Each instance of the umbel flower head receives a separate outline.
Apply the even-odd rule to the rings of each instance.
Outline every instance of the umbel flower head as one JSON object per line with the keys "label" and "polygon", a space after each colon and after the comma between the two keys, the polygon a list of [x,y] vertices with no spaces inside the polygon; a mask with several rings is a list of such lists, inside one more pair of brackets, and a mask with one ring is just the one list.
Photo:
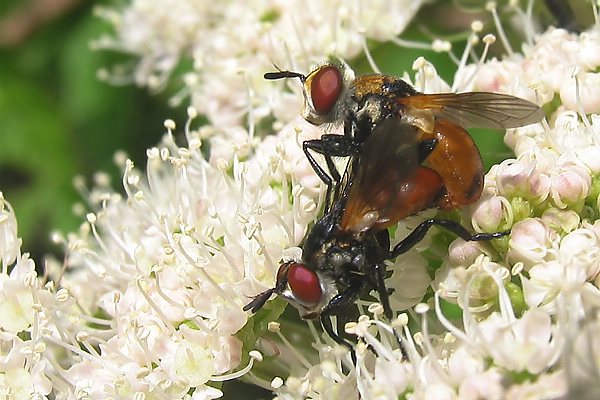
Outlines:
{"label": "umbel flower head", "polygon": [[[241,309],[251,297],[271,283],[280,259],[295,257],[294,245],[300,242],[310,221],[314,220],[320,193],[320,186],[298,143],[313,137],[319,131],[302,121],[245,149],[243,142],[231,152],[219,151],[217,142],[210,162],[201,154],[202,142],[191,124],[197,113],[189,108],[189,120],[184,129],[188,146],[182,147],[174,143],[174,122],[166,121],[167,132],[160,146],[149,150],[145,176],[135,169],[132,162],[118,155],[117,160],[122,165],[124,194],[118,194],[109,187],[105,176],[96,176],[96,186],[86,194],[91,210],[79,232],[65,236],[54,234],[54,241],[64,244],[67,254],[63,264],[48,262],[47,271],[50,281],[44,286],[27,254],[21,255],[14,214],[3,198],[0,209],[0,253],[3,269],[0,315],[6,366],[0,369],[8,394],[26,393],[59,398],[187,398],[216,398],[221,396],[220,382],[245,375],[262,355],[252,348],[243,349],[243,340],[255,344],[256,338],[251,328],[240,334],[249,316]],[[271,309],[269,318],[276,319],[283,309],[280,305]],[[78,181],[81,191],[88,190]]]}
{"label": "umbel flower head", "polygon": [[[115,396],[160,393],[178,399],[191,391],[198,398],[221,396],[214,383],[244,375],[261,355],[255,351],[244,351],[237,333],[247,323],[247,315],[242,308],[249,298],[271,282],[281,258],[290,257],[289,249],[301,240],[317,209],[319,186],[298,144],[298,133],[291,125],[276,135],[251,145],[242,143],[228,153],[215,148],[210,162],[202,154],[202,142],[190,124],[196,112],[190,108],[190,120],[184,129],[188,147],[179,147],[174,141],[172,120],[165,124],[168,131],[159,147],[149,150],[145,176],[141,177],[130,161],[124,160],[123,182],[125,194],[120,196],[107,187],[97,186],[88,197],[94,209],[78,234],[67,237],[67,264],[71,272],[63,277],[62,284],[78,297],[88,313],[102,316],[101,352],[95,362],[85,360],[72,366],[68,375],[72,386],[85,385],[88,392]],[[299,137],[308,138],[317,132],[309,127]],[[112,372],[105,369],[104,364],[113,365]],[[276,318],[280,311],[274,310],[272,318]],[[124,366],[129,372],[123,376]]]}

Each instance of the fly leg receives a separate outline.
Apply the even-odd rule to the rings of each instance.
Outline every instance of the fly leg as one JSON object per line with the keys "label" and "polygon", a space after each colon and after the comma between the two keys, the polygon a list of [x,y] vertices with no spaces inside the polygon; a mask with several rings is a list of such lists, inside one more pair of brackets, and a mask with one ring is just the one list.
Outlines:
{"label": "fly leg", "polygon": [[353,344],[339,335],[333,328],[330,317],[336,314],[344,308],[355,302],[364,284],[362,280],[356,278],[345,290],[333,297],[327,305],[326,305],[321,313],[320,318],[321,323],[326,333],[337,343],[348,347],[352,352],[352,357],[355,362],[356,358],[354,351]]}
{"label": "fly leg", "polygon": [[381,263],[374,266],[375,273],[377,281],[376,282],[376,288],[379,295],[380,300],[384,310],[384,315],[390,322],[393,318],[393,312],[389,300],[389,294],[388,290],[385,285],[385,280],[386,268],[384,263]]}
{"label": "fly leg", "polygon": [[[393,321],[393,311],[392,311],[389,299],[389,291],[385,285],[386,265],[382,262],[375,265],[375,273],[377,281],[376,286],[379,297],[384,310],[384,314],[390,323]],[[407,359],[407,353],[401,338],[400,333],[395,329],[397,328],[392,327],[392,330],[402,354],[403,359]]]}
{"label": "fly leg", "polygon": [[[357,153],[357,147],[353,142],[351,137],[346,135],[328,134],[323,134],[320,139],[307,140],[303,142],[303,150],[311,166],[318,176],[327,186],[326,200],[327,208],[329,208],[332,197],[332,190],[336,190],[333,198],[337,198],[341,176],[333,161],[333,157],[347,157]],[[313,151],[324,156],[329,173],[319,164],[310,151]]]}
{"label": "fly leg", "polygon": [[429,229],[434,225],[441,226],[455,234],[466,241],[485,241],[502,237],[509,234],[510,230],[500,232],[488,233],[481,233],[473,234],[457,222],[450,220],[429,219],[421,223],[405,238],[400,242],[391,250],[387,259],[392,259],[406,252],[416,245],[420,241],[421,241]]}
{"label": "fly leg", "polygon": [[[384,310],[384,314],[388,320],[392,321],[393,313],[389,300],[390,291],[386,288],[385,284],[386,272],[387,272],[385,263],[382,261],[374,265],[374,273],[376,280],[374,283]],[[385,229],[376,233],[376,240],[383,254],[389,252],[390,242],[389,231]],[[385,257],[381,258],[385,260]]]}

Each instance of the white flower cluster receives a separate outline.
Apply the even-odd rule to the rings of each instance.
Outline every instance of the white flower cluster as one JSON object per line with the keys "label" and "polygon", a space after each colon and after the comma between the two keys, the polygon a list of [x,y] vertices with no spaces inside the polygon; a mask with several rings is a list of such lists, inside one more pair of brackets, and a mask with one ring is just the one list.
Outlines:
{"label": "white flower cluster", "polygon": [[[103,330],[90,329],[87,337],[101,339],[99,353],[77,362],[70,368],[67,379],[74,390],[83,390],[92,398],[161,394],[169,398],[181,398],[193,388],[192,398],[215,398],[223,394],[208,383],[238,377],[250,369],[252,362],[240,370],[238,366],[247,355],[242,354],[242,341],[234,335],[247,323],[248,314],[241,309],[253,296],[271,286],[280,259],[290,257],[286,250],[298,244],[304,236],[307,224],[315,218],[320,187],[298,143],[318,131],[302,121],[295,129],[292,125],[259,143],[243,162],[235,148],[228,158],[216,158],[212,164],[204,158],[198,132],[186,125],[187,147],[178,147],[173,140],[172,121],[167,121],[168,132],[160,146],[149,150],[145,178],[126,160],[123,181],[125,196],[118,195],[109,188],[98,186],[89,196],[95,210],[78,235],[70,235],[67,245],[69,274],[63,277],[62,284],[75,295],[90,314],[97,315]],[[250,357],[260,359],[260,353],[250,351]]]}
{"label": "white flower cluster", "polygon": [[383,0],[363,0],[346,2],[314,0],[227,1],[167,0],[154,1],[134,0],[120,11],[102,10],[102,15],[115,26],[116,37],[100,38],[94,47],[114,49],[132,54],[139,60],[132,71],[113,71],[107,75],[117,81],[127,81],[126,76],[131,75],[137,84],[157,88],[163,86],[178,65],[188,63],[190,67],[182,67],[185,88],[175,100],[180,102],[184,96],[190,96],[192,105],[216,127],[237,126],[251,109],[256,119],[273,114],[277,120],[288,122],[298,114],[302,97],[282,91],[282,86],[265,81],[262,76],[276,65],[282,68],[308,72],[312,66],[331,56],[350,58],[357,56],[364,48],[367,38],[382,41],[390,40],[402,32],[420,6],[422,0],[404,0],[391,2]]}
{"label": "white flower cluster", "polygon": [[21,254],[21,242],[17,235],[17,225],[14,212],[0,191],[0,260],[1,264],[0,279],[0,347],[2,354],[0,358],[0,396],[4,398],[25,399],[45,399],[55,386],[53,381],[62,378],[55,373],[54,367],[60,358],[58,347],[53,344],[60,341],[68,347],[70,327],[80,326],[73,300],[65,289],[56,291],[51,283],[43,287],[37,276],[34,263],[27,253]]}

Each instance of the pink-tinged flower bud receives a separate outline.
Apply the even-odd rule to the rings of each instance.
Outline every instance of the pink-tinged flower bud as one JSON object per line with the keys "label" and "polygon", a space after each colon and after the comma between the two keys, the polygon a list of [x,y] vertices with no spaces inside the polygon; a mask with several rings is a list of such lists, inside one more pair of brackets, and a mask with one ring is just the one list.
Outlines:
{"label": "pink-tinged flower bud", "polygon": [[[563,104],[570,109],[578,111],[580,106],[586,114],[593,113],[598,113],[600,110],[600,74],[596,73],[580,73],[577,78],[573,77],[562,84],[560,90],[560,97]],[[577,92],[576,86],[578,86],[578,95]],[[578,84],[576,81],[578,79]]]}
{"label": "pink-tinged flower bud", "polygon": [[570,205],[573,205],[582,203],[587,195],[591,184],[591,178],[583,168],[576,166],[569,166],[570,169],[551,177],[552,186],[551,189],[551,197],[556,206],[563,209]]}
{"label": "pink-tinged flower bud", "polygon": [[449,245],[448,252],[449,261],[451,262],[453,266],[458,266],[467,267],[473,264],[475,261],[483,252],[484,247],[480,243],[473,241],[465,241],[459,238],[455,240]]}
{"label": "pink-tinged flower bud", "polygon": [[550,187],[550,181],[545,175],[541,174],[535,169],[535,165],[533,161],[516,160],[507,160],[507,162],[503,162],[498,169],[496,178],[498,193],[503,196],[508,197],[514,197],[518,196],[533,200],[534,198],[538,202],[542,201],[547,197]]}
{"label": "pink-tinged flower bud", "polygon": [[479,201],[474,207],[471,221],[475,229],[482,232],[494,232],[502,229],[501,224],[506,222],[507,218],[506,214],[510,214],[510,203],[506,198],[499,196],[495,196]]}
{"label": "pink-tinged flower bud", "polygon": [[506,196],[523,196],[528,192],[529,182],[529,178],[533,170],[533,165],[529,165],[527,166],[517,160],[506,160],[499,165],[496,176],[497,188],[499,193]]}
{"label": "pink-tinged flower bud", "polygon": [[556,232],[548,228],[540,219],[529,218],[515,224],[512,229],[509,244],[508,258],[513,263],[522,262],[526,271],[536,264],[543,261],[554,246],[559,237]]}

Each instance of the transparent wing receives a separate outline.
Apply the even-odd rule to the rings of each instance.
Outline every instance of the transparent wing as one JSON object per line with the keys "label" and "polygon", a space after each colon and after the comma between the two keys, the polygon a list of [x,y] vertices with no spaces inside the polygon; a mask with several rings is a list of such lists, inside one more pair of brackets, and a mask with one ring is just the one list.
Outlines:
{"label": "transparent wing", "polygon": [[466,128],[473,127],[503,129],[514,128],[540,122],[545,116],[543,110],[531,102],[510,95],[486,92],[466,92],[464,93],[417,94],[398,99],[399,102],[406,105],[409,113],[411,107],[420,110],[431,110],[436,116],[450,120]]}

